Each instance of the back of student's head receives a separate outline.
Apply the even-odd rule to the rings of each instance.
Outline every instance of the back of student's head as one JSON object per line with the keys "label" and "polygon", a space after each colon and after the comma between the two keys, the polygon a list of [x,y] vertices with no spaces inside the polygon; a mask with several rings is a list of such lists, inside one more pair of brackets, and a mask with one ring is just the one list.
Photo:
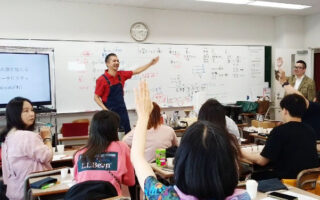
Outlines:
{"label": "back of student's head", "polygon": [[89,137],[88,142],[86,146],[87,150],[84,154],[83,158],[85,159],[86,158],[93,162],[95,155],[99,154],[105,151],[106,149],[110,144],[110,143],[114,141],[118,141],[118,131],[120,119],[118,115],[118,114],[115,113],[111,111],[107,111],[103,110],[96,113],[91,120]]}
{"label": "back of student's head", "polygon": [[224,106],[218,101],[215,99],[208,99],[201,107],[199,111],[198,118],[198,120],[204,120],[209,121],[216,124],[220,125],[222,127],[226,127],[225,110]]}
{"label": "back of student's head", "polygon": [[187,129],[185,134],[183,137],[176,153],[174,170],[175,182],[177,186],[183,193],[195,196],[200,199],[212,199],[221,200],[228,196],[232,195],[238,182],[238,174],[236,150],[227,137],[224,129],[214,124],[207,121],[197,121]]}
{"label": "back of student's head", "polygon": [[148,123],[147,129],[153,128],[156,129],[161,123],[161,117],[160,108],[158,104],[154,102],[152,102],[153,104],[153,109],[151,113],[150,114],[149,120]]}
{"label": "back of student's head", "polygon": [[304,114],[306,111],[306,104],[305,99],[301,96],[297,94],[290,94],[286,96],[281,100],[280,105],[281,109],[286,109],[292,117],[296,117],[301,118]]}
{"label": "back of student's head", "polygon": [[6,127],[1,133],[0,138],[0,142],[2,142],[4,141],[7,134],[13,127],[19,130],[34,130],[34,128],[35,124],[32,125],[27,127],[22,120],[21,116],[23,108],[23,104],[24,102],[28,102],[32,105],[31,101],[25,98],[21,97],[15,97],[9,101],[6,107]]}

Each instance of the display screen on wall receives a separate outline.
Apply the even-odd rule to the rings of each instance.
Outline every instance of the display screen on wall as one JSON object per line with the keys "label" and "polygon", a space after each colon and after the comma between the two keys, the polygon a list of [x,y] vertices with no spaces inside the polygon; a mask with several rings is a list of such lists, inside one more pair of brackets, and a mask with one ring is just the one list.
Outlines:
{"label": "display screen on wall", "polygon": [[5,107],[10,100],[15,97],[19,96],[27,98],[31,100],[34,105],[50,105],[52,101],[51,97],[50,74],[49,54],[29,53],[16,53],[0,52],[0,107]]}

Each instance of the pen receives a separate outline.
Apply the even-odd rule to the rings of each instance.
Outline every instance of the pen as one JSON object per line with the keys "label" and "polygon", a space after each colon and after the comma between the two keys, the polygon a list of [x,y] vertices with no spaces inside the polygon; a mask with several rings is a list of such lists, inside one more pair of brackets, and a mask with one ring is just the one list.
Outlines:
{"label": "pen", "polygon": [[41,187],[41,189],[46,189],[51,187],[56,184],[54,183],[50,183],[48,184],[47,184]]}

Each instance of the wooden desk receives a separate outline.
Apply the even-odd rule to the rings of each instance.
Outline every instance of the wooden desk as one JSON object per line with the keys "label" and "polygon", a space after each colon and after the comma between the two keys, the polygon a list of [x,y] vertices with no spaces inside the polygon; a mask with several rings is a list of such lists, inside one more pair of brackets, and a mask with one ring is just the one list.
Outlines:
{"label": "wooden desk", "polygon": [[[320,196],[314,194],[292,186],[286,185],[287,186],[289,190],[282,190],[276,191],[282,193],[288,192],[292,192],[309,197],[307,200],[312,199],[310,198],[316,199],[314,200],[320,199]],[[267,198],[267,193],[263,193],[259,192],[258,191],[257,196],[254,200],[261,200],[265,198]],[[298,199],[301,200],[299,199],[304,200],[306,200],[307,199],[302,197],[300,198]],[[288,195],[292,195],[294,194],[290,194]]]}
{"label": "wooden desk", "polygon": [[69,144],[69,146],[82,144],[86,144],[89,137],[90,136],[76,136],[74,137],[66,137],[58,138],[58,142],[59,144],[63,144],[68,146]]}
{"label": "wooden desk", "polygon": [[[36,197],[43,196],[52,195],[63,194],[67,192],[72,186],[74,184],[72,181],[73,179],[71,175],[69,173],[66,178],[61,182],[61,175],[53,175],[48,177],[57,178],[58,180],[58,182],[53,186],[49,188],[45,189],[31,189],[32,195],[32,196]],[[31,178],[29,181],[30,184],[42,179],[49,176],[45,176],[43,177]]]}
{"label": "wooden desk", "polygon": [[176,129],[178,130],[174,130],[176,134],[177,137],[182,137],[184,134],[186,130],[187,129]]}
{"label": "wooden desk", "polygon": [[174,171],[169,169],[167,171],[166,168],[160,167],[156,165],[158,164],[154,163],[152,163],[150,164],[155,173],[160,176],[160,177],[165,179],[169,179],[174,177]]}
{"label": "wooden desk", "polygon": [[58,152],[55,152],[54,155],[53,160],[51,162],[52,167],[55,168],[64,166],[67,167],[73,167],[73,157],[76,151],[77,150],[67,150],[69,151],[64,151],[64,153],[62,154],[58,154]]}
{"label": "wooden desk", "polygon": [[254,138],[254,143],[256,143],[256,144],[260,142],[261,140],[261,143],[265,143],[268,138],[269,137],[259,135],[258,133],[250,133],[249,136]]}

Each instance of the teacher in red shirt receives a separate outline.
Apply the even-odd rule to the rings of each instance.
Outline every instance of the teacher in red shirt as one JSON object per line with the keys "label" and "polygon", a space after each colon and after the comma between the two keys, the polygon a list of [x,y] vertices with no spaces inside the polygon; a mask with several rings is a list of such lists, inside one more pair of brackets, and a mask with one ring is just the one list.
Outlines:
{"label": "teacher in red shirt", "polygon": [[159,57],[155,57],[148,63],[132,71],[118,71],[119,65],[119,60],[116,54],[111,53],[106,56],[105,61],[107,68],[108,68],[103,75],[102,75],[96,80],[96,84],[94,100],[103,110],[110,110],[119,114],[120,118],[120,128],[124,129],[125,133],[127,133],[131,130],[129,118],[124,99],[124,93],[123,89],[126,80],[131,78],[132,76],[140,73],[146,70],[153,65],[154,65],[159,61]]}

